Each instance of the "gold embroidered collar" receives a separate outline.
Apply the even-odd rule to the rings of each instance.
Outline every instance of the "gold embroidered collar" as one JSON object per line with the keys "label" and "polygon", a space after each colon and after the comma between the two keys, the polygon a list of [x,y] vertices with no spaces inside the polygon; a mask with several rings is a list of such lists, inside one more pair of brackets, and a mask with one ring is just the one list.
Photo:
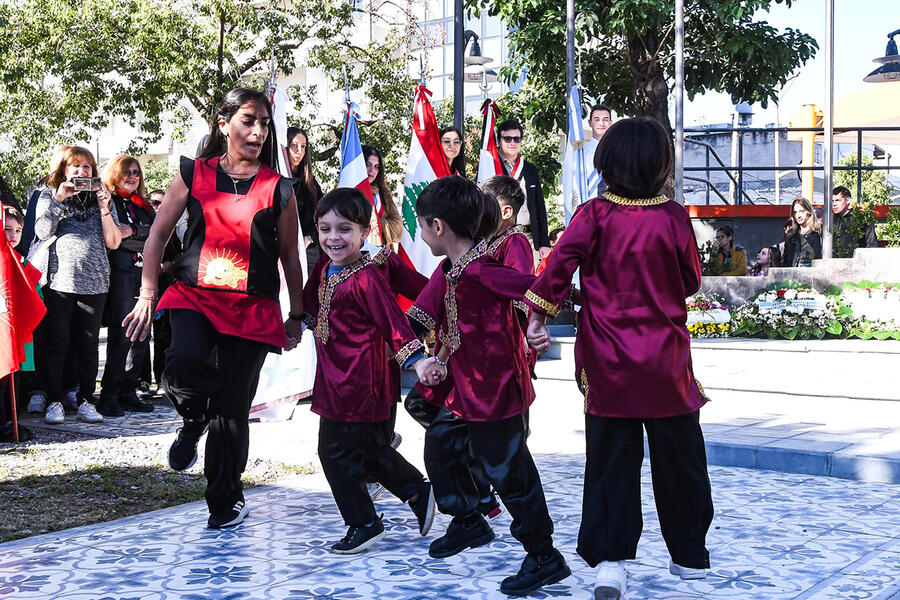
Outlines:
{"label": "gold embroidered collar", "polygon": [[478,258],[485,254],[486,242],[482,240],[477,243],[459,259],[457,263],[451,267],[445,276],[447,284],[444,297],[445,313],[447,327],[446,331],[442,330],[438,332],[438,338],[448,349],[451,355],[460,347],[461,339],[458,321],[458,309],[456,295],[456,289],[460,277],[468,265]]}
{"label": "gold embroidered collar", "polygon": [[[324,344],[328,341],[330,334],[329,314],[334,293],[336,287],[362,269],[371,264],[372,260],[367,251],[363,251],[358,260],[346,266],[340,271],[320,281],[318,293],[319,307],[316,323],[315,334],[316,338]],[[326,273],[329,266],[325,265]]]}
{"label": "gold embroidered collar", "polygon": [[464,270],[470,263],[484,254],[486,249],[486,241],[480,240],[467,251],[449,270],[446,275],[447,280],[455,282],[458,280]]}
{"label": "gold embroidered collar", "polygon": [[492,239],[487,246],[485,252],[492,256],[507,238],[516,233],[524,233],[524,225],[514,225]]}
{"label": "gold embroidered collar", "polygon": [[605,199],[615,204],[631,206],[651,206],[664,204],[670,200],[666,197],[661,195],[651,198],[628,198],[617,195],[607,191],[602,195]]}

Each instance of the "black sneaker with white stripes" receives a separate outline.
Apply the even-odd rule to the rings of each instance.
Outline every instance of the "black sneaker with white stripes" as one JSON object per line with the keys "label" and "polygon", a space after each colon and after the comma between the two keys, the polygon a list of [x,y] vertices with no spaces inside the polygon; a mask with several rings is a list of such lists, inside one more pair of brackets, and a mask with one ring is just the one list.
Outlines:
{"label": "black sneaker with white stripes", "polygon": [[211,514],[208,520],[208,528],[213,529],[220,529],[235,526],[241,523],[248,514],[249,510],[243,499],[237,501],[232,508],[224,511]]}

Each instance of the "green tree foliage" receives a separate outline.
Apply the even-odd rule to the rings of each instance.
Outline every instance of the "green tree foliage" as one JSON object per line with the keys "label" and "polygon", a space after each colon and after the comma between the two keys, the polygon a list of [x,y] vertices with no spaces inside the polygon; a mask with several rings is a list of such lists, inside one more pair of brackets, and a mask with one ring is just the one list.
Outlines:
{"label": "green tree foliage", "polygon": [[143,173],[146,189],[148,193],[157,189],[166,190],[176,174],[176,168],[169,165],[168,161],[160,160],[148,160],[143,167]]}
{"label": "green tree foliage", "polygon": [[190,106],[206,119],[227,90],[240,85],[261,87],[268,75],[268,62],[273,55],[282,74],[290,74],[296,67],[293,51],[307,43],[313,52],[327,44],[340,43],[352,20],[351,4],[338,0],[293,0],[287,3],[246,0],[10,0],[0,4],[0,127],[9,148],[0,158],[0,167],[21,177],[13,182],[21,191],[24,181],[44,171],[52,147],[60,143],[90,139],[116,116],[138,125],[144,134],[125,151],[138,154],[147,143],[158,140],[168,125],[177,129],[187,115],[184,106]]}
{"label": "green tree foliage", "polygon": [[[602,99],[621,114],[654,117],[669,125],[668,94],[674,78],[674,3],[669,0],[576,0],[576,47],[580,50],[582,81],[587,97]],[[813,56],[818,46],[811,36],[789,28],[781,32],[764,21],[754,21],[754,14],[776,2],[790,6],[793,0],[685,0],[685,89],[690,98],[708,91],[726,92],[737,101],[757,102],[765,107],[795,70]],[[529,118],[542,127],[565,129],[565,11],[558,0],[466,0],[472,10],[486,10],[516,28],[510,34],[512,62],[501,72],[510,82],[526,71],[530,84],[541,90],[542,102],[531,105]]]}
{"label": "green tree foliage", "polygon": [[[840,186],[847,187],[851,192],[853,200],[860,204],[871,204],[880,205],[889,203],[891,194],[891,188],[883,171],[866,170],[862,172],[862,193],[857,188],[857,172],[852,170],[835,170],[833,178],[835,187]],[[838,162],[843,166],[857,166],[857,154],[854,150]],[[861,162],[862,166],[870,166],[874,164],[871,157],[863,155]]]}

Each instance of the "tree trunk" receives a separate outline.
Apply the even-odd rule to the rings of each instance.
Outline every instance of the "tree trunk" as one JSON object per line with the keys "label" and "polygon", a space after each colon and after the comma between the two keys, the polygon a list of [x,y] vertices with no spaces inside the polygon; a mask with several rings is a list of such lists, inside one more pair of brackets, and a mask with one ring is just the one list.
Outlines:
{"label": "tree trunk", "polygon": [[659,60],[659,46],[661,41],[657,32],[649,32],[641,36],[625,34],[625,38],[627,45],[627,59],[632,78],[633,97],[635,101],[635,116],[647,116],[655,118],[661,122],[671,134],[673,130],[668,114],[668,89],[663,68]]}

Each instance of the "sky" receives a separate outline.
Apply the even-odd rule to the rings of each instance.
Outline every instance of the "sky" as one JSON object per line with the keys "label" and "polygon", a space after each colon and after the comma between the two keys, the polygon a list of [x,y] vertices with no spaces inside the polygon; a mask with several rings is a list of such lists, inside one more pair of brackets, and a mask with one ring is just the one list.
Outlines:
{"label": "sky", "polygon": [[[873,59],[884,55],[889,32],[900,28],[900,0],[835,0],[835,27],[834,70],[835,98],[868,85],[861,80],[878,66]],[[804,104],[814,103],[823,108],[825,100],[825,43],[826,39],[825,18],[826,0],[796,0],[790,8],[773,3],[769,11],[760,11],[754,18],[758,21],[766,21],[780,30],[790,27],[811,35],[817,40],[819,47],[815,57],[800,69],[798,77],[787,84],[781,93],[780,112],[782,126],[786,126],[789,117],[799,111]],[[685,110],[685,126],[730,122],[733,108],[729,95],[710,93],[695,98],[693,102],[686,99]],[[760,127],[776,122],[776,110],[771,102],[766,110],[754,105],[753,126]],[[900,35],[896,39],[900,45]]]}

